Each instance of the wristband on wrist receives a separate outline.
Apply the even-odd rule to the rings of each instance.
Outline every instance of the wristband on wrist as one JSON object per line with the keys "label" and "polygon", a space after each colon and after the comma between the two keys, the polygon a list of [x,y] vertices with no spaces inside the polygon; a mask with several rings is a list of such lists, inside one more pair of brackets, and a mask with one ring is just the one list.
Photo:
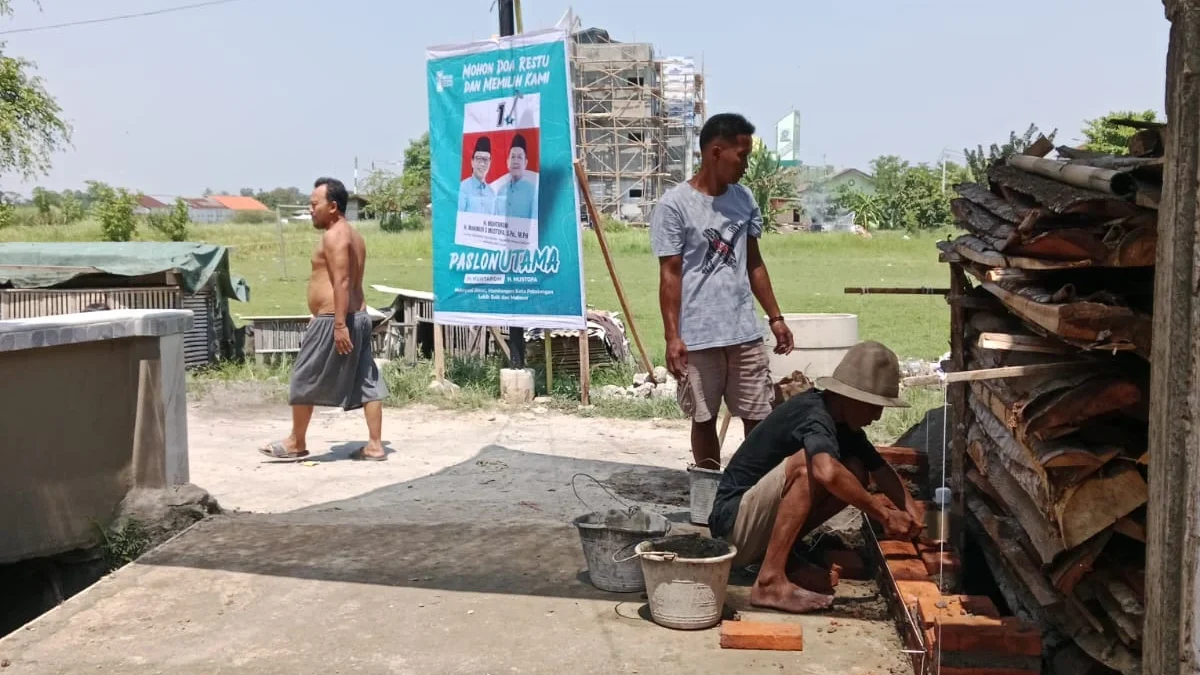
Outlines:
{"label": "wristband on wrist", "polygon": [[784,321],[784,317],[782,316],[777,316],[769,318],[769,325],[772,325],[778,322]]}

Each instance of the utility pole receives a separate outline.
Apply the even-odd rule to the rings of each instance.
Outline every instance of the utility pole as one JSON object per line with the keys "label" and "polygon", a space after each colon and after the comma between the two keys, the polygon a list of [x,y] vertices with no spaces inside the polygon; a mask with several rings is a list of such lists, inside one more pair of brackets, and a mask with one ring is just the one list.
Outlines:
{"label": "utility pole", "polygon": [[[511,356],[511,365],[513,369],[520,370],[525,368],[525,350],[524,327],[509,327],[509,345]],[[499,33],[501,37],[511,36],[515,34],[515,11],[514,0],[498,0],[497,4],[499,15]],[[546,339],[550,339],[547,334]]]}

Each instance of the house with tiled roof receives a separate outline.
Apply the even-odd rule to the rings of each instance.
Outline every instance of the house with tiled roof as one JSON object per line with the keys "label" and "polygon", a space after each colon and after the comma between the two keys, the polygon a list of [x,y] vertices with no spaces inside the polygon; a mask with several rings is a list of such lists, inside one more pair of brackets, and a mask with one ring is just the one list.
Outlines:
{"label": "house with tiled roof", "polygon": [[270,210],[268,207],[253,197],[225,195],[214,195],[209,198],[234,212],[243,212],[250,211],[265,212]]}

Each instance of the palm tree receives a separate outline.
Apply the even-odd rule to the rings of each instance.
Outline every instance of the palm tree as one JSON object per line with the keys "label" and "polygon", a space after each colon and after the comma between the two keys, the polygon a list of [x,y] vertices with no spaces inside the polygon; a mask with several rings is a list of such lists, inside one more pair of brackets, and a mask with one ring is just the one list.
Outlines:
{"label": "palm tree", "polygon": [[752,193],[762,215],[765,230],[774,230],[775,217],[782,211],[773,205],[773,200],[794,199],[797,193],[795,170],[783,166],[777,155],[769,150],[761,139],[756,137],[748,161],[747,169],[741,181]]}

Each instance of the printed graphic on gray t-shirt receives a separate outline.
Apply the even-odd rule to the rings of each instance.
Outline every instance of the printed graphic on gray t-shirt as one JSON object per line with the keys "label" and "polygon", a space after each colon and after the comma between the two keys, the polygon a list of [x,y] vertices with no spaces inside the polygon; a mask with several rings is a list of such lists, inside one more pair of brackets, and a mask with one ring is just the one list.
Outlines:
{"label": "printed graphic on gray t-shirt", "polygon": [[654,210],[650,223],[651,248],[658,258],[682,254],[682,292],[680,316],[680,336],[690,350],[730,346],[750,342],[762,337],[747,271],[747,237],[760,238],[762,234],[762,218],[751,192],[741,185],[730,185],[724,194],[714,198],[699,192],[685,181],[665,193]]}

